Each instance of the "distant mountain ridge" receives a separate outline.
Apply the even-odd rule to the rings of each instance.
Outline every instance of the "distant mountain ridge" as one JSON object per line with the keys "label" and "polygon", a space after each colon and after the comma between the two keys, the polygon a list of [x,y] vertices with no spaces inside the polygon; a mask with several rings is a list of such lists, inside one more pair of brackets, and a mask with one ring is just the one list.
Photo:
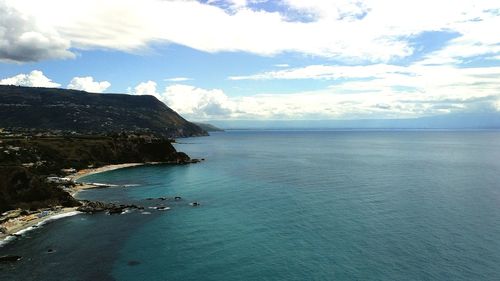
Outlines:
{"label": "distant mountain ridge", "polygon": [[227,129],[341,129],[369,129],[367,130],[376,129],[500,129],[500,112],[485,112],[483,113],[459,113],[433,116],[409,119],[369,119],[347,120],[229,120],[211,121],[211,123],[220,128]]}
{"label": "distant mountain ridge", "polygon": [[124,132],[146,132],[165,137],[186,137],[207,135],[207,132],[196,125],[188,121],[154,97],[122,94],[97,94],[81,91],[53,88],[37,88],[0,85],[0,128],[15,128],[37,130],[51,130],[74,131],[85,134],[115,133]]}

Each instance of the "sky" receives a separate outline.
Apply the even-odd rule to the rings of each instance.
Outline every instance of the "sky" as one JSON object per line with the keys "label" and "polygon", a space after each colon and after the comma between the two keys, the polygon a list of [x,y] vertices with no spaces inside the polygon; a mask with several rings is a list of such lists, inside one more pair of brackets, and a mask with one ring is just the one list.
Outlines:
{"label": "sky", "polygon": [[125,93],[136,95],[153,95],[188,119],[194,121],[225,120],[307,120],[408,118],[458,113],[499,112],[500,106],[500,1],[446,0],[366,0],[201,0],[0,0],[0,84],[77,89],[101,94]]}

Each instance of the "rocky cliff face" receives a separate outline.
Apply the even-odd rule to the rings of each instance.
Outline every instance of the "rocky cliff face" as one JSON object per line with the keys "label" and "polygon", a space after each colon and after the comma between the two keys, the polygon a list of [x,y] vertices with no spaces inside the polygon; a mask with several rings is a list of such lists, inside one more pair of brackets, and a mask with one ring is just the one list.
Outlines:
{"label": "rocky cliff face", "polygon": [[125,132],[130,133],[144,132],[170,138],[207,135],[206,131],[194,124],[187,121],[153,96],[140,96],[121,94],[96,94],[73,90],[46,88],[36,88],[0,85],[0,128],[12,128],[37,131],[58,130],[83,134],[104,134]]}

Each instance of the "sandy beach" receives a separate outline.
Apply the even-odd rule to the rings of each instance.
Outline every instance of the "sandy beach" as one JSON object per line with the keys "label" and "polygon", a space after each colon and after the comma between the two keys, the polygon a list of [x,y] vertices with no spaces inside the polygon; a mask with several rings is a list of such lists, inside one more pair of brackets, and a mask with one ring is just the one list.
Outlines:
{"label": "sandy beach", "polygon": [[102,167],[85,169],[78,171],[75,173],[68,176],[67,177],[77,184],[68,191],[74,198],[79,192],[83,190],[96,188],[100,187],[94,184],[88,183],[76,182],[81,178],[85,176],[105,172],[125,168],[139,166],[149,164],[156,164],[154,163],[126,163],[122,164],[107,165]]}
{"label": "sandy beach", "polygon": [[41,225],[49,221],[73,215],[79,214],[76,207],[72,207],[70,208],[62,208],[55,210],[38,211],[31,214],[27,215],[20,216],[9,220],[5,222],[0,225],[2,227],[6,230],[6,233],[0,233],[0,246],[10,237],[14,237],[28,230]]}
{"label": "sandy beach", "polygon": [[[2,228],[5,233],[0,233],[0,246],[10,238],[20,234],[33,228],[41,225],[49,221],[73,215],[79,214],[76,207],[68,208],[62,208],[62,207],[54,210],[50,209],[46,209],[33,212],[28,215],[21,215],[4,222],[0,224],[0,228]],[[74,182],[83,177],[89,175],[119,169],[144,165],[149,164],[160,164],[158,163],[128,163],[124,164],[107,165],[102,167],[81,170],[66,177],[69,178]],[[74,187],[69,190],[70,194],[74,197],[81,190],[96,188],[96,185],[85,183],[77,183]]]}
{"label": "sandy beach", "polygon": [[127,163],[123,164],[120,164],[108,165],[96,168],[92,168],[80,170],[75,173],[68,176],[67,177],[71,179],[73,181],[77,181],[78,179],[88,175],[114,170],[131,167],[144,165],[149,164],[156,164],[154,163]]}

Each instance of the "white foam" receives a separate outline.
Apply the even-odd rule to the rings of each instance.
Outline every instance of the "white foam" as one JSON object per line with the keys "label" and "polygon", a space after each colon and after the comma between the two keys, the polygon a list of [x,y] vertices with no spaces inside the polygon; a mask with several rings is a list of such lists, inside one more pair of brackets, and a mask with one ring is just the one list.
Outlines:
{"label": "white foam", "polygon": [[115,184],[99,183],[88,183],[88,184],[98,187],[118,187],[120,186]]}
{"label": "white foam", "polygon": [[160,207],[148,207],[149,209],[153,209],[157,210],[162,211],[170,210],[170,207],[158,206]]}
{"label": "white foam", "polygon": [[40,224],[42,224],[46,222],[63,218],[77,215],[82,213],[83,212],[76,211],[72,211],[70,212],[59,214],[55,214],[57,215],[50,216],[45,220],[39,223]]}
{"label": "white foam", "polygon": [[2,240],[0,240],[0,248],[2,247],[11,241],[15,239],[16,238],[12,236],[8,236]]}
{"label": "white foam", "polygon": [[[67,217],[74,216],[82,213],[78,211],[71,211],[73,212],[61,213],[63,214],[58,214],[51,216],[47,216],[47,218],[41,221],[34,225],[21,230],[14,233],[14,235],[22,235],[26,233],[42,226],[50,221],[52,221]],[[8,236],[4,239],[0,241],[0,247],[4,246],[6,244],[11,241],[15,239],[17,237],[12,236]]]}

